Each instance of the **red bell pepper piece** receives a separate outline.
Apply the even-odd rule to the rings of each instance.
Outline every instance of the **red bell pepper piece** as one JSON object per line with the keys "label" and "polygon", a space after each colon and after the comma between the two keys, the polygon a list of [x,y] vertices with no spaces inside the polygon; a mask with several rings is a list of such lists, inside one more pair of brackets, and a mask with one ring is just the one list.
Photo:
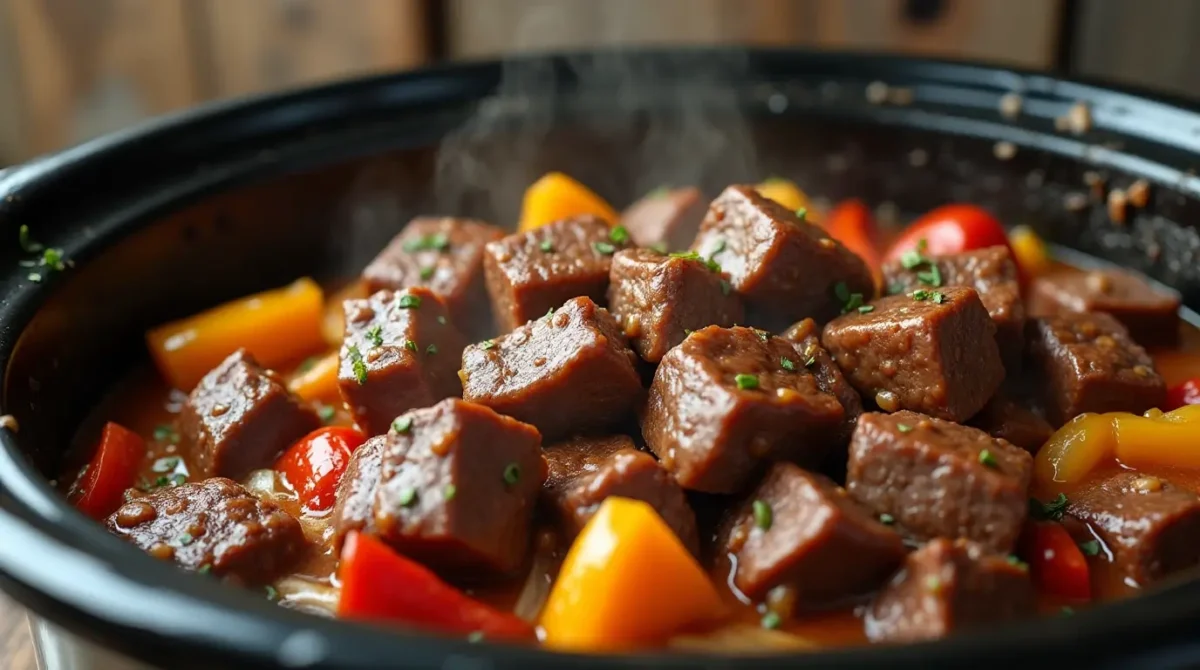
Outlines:
{"label": "red bell pepper piece", "polygon": [[882,283],[880,256],[876,246],[877,231],[871,210],[862,202],[855,199],[840,202],[829,214],[823,223],[827,233],[861,258],[867,265],[871,271],[877,286]]}
{"label": "red bell pepper piece", "polygon": [[1169,411],[1188,405],[1200,404],[1200,378],[1192,378],[1172,387],[1168,391],[1166,405],[1163,409]]}
{"label": "red bell pepper piece", "polygon": [[344,427],[323,427],[308,434],[289,448],[276,463],[275,469],[282,474],[297,493],[300,501],[307,511],[322,511],[330,508],[334,504],[337,487],[346,469],[352,453],[366,441],[365,435],[356,429]]}
{"label": "red bell pepper piece", "polygon": [[347,537],[342,551],[339,572],[342,584],[336,615],[348,619],[401,622],[429,630],[465,635],[481,635],[487,639],[525,640],[534,638],[534,630],[531,624],[511,614],[502,612],[469,597],[441,580],[426,568],[394,552],[373,536],[353,531]]}
{"label": "red bell pepper piece", "polygon": [[1033,580],[1038,589],[1044,593],[1077,600],[1088,600],[1091,596],[1090,572],[1085,556],[1071,535],[1059,522],[1029,522],[1023,530],[1020,542],[1020,556],[1028,563]]}
{"label": "red bell pepper piece", "polygon": [[140,436],[113,422],[107,422],[104,428],[96,451],[76,485],[73,494],[75,507],[92,519],[102,519],[116,510],[123,503],[125,491],[134,485],[139,465],[146,452],[145,442]]}
{"label": "red bell pepper piece", "polygon": [[897,261],[908,251],[921,251],[930,255],[943,255],[1000,245],[1011,248],[1004,228],[990,213],[974,205],[964,204],[951,204],[934,209],[912,223],[892,245],[885,255],[884,261]]}

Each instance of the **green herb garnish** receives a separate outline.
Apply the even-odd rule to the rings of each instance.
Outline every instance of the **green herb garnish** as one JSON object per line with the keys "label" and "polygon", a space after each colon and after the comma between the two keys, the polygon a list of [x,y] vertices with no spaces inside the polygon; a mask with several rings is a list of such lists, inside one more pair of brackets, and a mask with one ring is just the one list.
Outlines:
{"label": "green herb garnish", "polygon": [[988,449],[984,449],[979,452],[978,457],[979,462],[989,468],[996,468],[1000,465],[994,455]]}
{"label": "green herb garnish", "polygon": [[629,240],[629,234],[627,229],[619,225],[614,227],[610,230],[609,237],[610,241],[616,244],[623,244]]}
{"label": "green herb garnish", "polygon": [[787,371],[795,371],[796,367],[793,361],[783,356],[780,361],[781,368]]}
{"label": "green herb garnish", "polygon": [[891,525],[895,523],[895,519],[893,515],[886,513],[881,513],[878,518],[880,522],[885,525]]}
{"label": "green herb garnish", "polygon": [[1009,564],[1019,569],[1024,570],[1028,570],[1028,565],[1021,560],[1018,556],[1014,555],[1009,555],[1005,558]]}
{"label": "green herb garnish", "polygon": [[721,252],[725,251],[727,247],[726,242],[723,238],[719,238],[713,250],[710,252],[708,257],[711,259]]}
{"label": "green herb garnish", "polygon": [[336,416],[336,408],[330,405],[318,404],[317,407],[317,412],[320,419],[323,423],[329,423]]}
{"label": "green herb garnish", "polygon": [[907,424],[899,423],[896,428],[902,433],[907,433],[913,430],[913,427]]}
{"label": "green herb garnish", "polygon": [[616,250],[615,246],[607,242],[593,242],[592,245],[593,250],[598,253],[604,255],[612,255]]}
{"label": "green herb garnish", "polygon": [[435,233],[437,234],[426,235],[406,241],[403,246],[405,251],[412,252],[431,250],[440,251],[445,251],[450,245],[448,237],[445,233]]}
{"label": "green herb garnish", "polygon": [[319,362],[320,358],[315,356],[307,358],[297,367],[297,372],[301,373],[305,373],[311,370]]}
{"label": "green herb garnish", "polygon": [[931,264],[928,270],[924,271],[920,271],[916,273],[918,280],[927,285],[934,287],[938,287],[942,286],[942,277],[940,270],[936,264]]}
{"label": "green herb garnish", "polygon": [[279,596],[278,591],[274,587],[270,585],[266,585],[264,588],[265,594],[266,599],[273,602],[278,600]]}
{"label": "green herb garnish", "polygon": [[42,251],[44,247],[39,243],[35,241],[31,238],[30,231],[27,225],[22,224],[19,228],[19,243],[22,249],[26,253],[37,253]]}
{"label": "green herb garnish", "polygon": [[767,612],[762,618],[760,623],[763,628],[773,630],[779,628],[782,624],[782,619],[776,612]]}
{"label": "green herb garnish", "polygon": [[552,241],[548,239],[542,241],[539,245],[540,251],[548,253],[553,252],[554,248]]}
{"label": "green herb garnish", "polygon": [[431,344],[426,347],[426,355],[432,355],[438,353],[438,349],[436,344]]}
{"label": "green herb garnish", "polygon": [[814,365],[816,361],[814,356],[810,356],[808,360],[804,363],[806,367],[810,367]]}
{"label": "green herb garnish", "polygon": [[457,488],[454,484],[449,484],[444,487],[443,492],[443,500],[448,501],[453,500],[456,496]]}
{"label": "green herb garnish", "polygon": [[432,278],[435,272],[435,268],[432,266],[422,266],[419,271],[419,276],[421,280],[428,280]]}
{"label": "green herb garnish", "polygon": [[177,456],[170,456],[157,459],[152,466],[152,471],[158,473],[165,473],[172,472],[177,468],[181,461],[181,458]]}
{"label": "green herb garnish", "polygon": [[1100,543],[1096,540],[1088,540],[1090,541],[1080,542],[1078,545],[1080,549],[1085,556],[1097,556],[1100,552]]}
{"label": "green herb garnish", "polygon": [[202,566],[196,571],[200,574],[208,574],[211,572],[212,566],[211,564],[206,564]]}
{"label": "green herb garnish", "polygon": [[769,503],[762,500],[754,500],[752,504],[752,512],[755,526],[761,530],[766,531],[771,528],[773,521],[773,511]]}
{"label": "green herb garnish", "polygon": [[796,217],[801,221],[806,221],[807,215],[807,208],[802,207],[797,209],[795,213]]}
{"label": "green herb garnish", "polygon": [[874,311],[875,307],[871,305],[863,305],[857,308],[860,314],[867,314]]}
{"label": "green herb garnish", "polygon": [[27,279],[34,283],[40,283],[43,278],[41,274],[36,272],[32,272],[27,274]]}
{"label": "green herb garnish", "polygon": [[413,421],[412,415],[404,415],[397,418],[392,422],[392,429],[398,434],[406,434],[410,432]]}
{"label": "green herb garnish", "polygon": [[834,286],[834,294],[838,301],[843,304],[841,312],[845,314],[864,305],[862,293],[852,293],[845,282],[837,282]]}
{"label": "green herb garnish", "polygon": [[66,265],[62,250],[57,248],[46,248],[40,260],[41,265],[55,271],[62,271],[66,269]]}
{"label": "green herb garnish", "polygon": [[495,342],[490,339],[482,342],[479,347],[484,350],[490,350],[495,346]]}
{"label": "green herb garnish", "polygon": [[164,424],[155,427],[153,433],[153,440],[160,442],[168,442],[173,444],[179,442],[179,436],[172,426]]}
{"label": "green herb garnish", "polygon": [[374,325],[365,332],[365,337],[373,346],[378,347],[383,346],[382,325]]}
{"label": "green herb garnish", "polygon": [[1060,493],[1057,497],[1049,502],[1044,503],[1034,498],[1030,498],[1029,503],[1029,513],[1034,519],[1041,520],[1049,520],[1056,521],[1061,520],[1069,503],[1065,494]]}
{"label": "green herb garnish", "polygon": [[658,243],[651,244],[648,248],[660,254],[667,254],[667,245],[663,242],[656,242]]}
{"label": "green herb garnish", "polygon": [[404,344],[405,348],[410,351],[415,352],[418,350],[418,346],[416,342],[412,340],[406,340]]}
{"label": "green herb garnish", "polygon": [[940,592],[943,586],[940,577],[933,575],[929,575],[925,581],[925,586],[927,591],[932,594],[936,594]]}
{"label": "green herb garnish", "polygon": [[398,305],[401,309],[418,309],[421,305],[422,301],[420,297],[412,294],[406,294],[399,296]]}
{"label": "green herb garnish", "polygon": [[519,482],[521,474],[520,468],[517,463],[513,462],[508,464],[505,468],[502,475],[504,483],[509,486],[514,485]]}
{"label": "green herb garnish", "polygon": [[397,499],[398,504],[403,507],[409,507],[416,503],[417,499],[417,492],[415,488],[407,487],[400,490]]}
{"label": "green herb garnish", "polygon": [[759,329],[755,329],[756,334],[761,341],[765,342],[769,341],[770,333],[764,330]]}
{"label": "green herb garnish", "polygon": [[351,361],[352,371],[356,380],[359,385],[363,385],[367,382],[368,372],[367,367],[357,346],[352,345],[347,348],[348,355]]}
{"label": "green herb garnish", "polygon": [[177,542],[178,546],[186,546],[191,544],[194,540],[193,536],[189,533],[185,532],[177,538]]}
{"label": "green herb garnish", "polygon": [[753,390],[759,388],[759,380],[757,376],[743,373],[735,375],[735,382],[738,389],[743,390]]}
{"label": "green herb garnish", "polygon": [[187,476],[182,473],[177,473],[170,476],[168,480],[171,485],[175,487],[185,484],[187,481]]}
{"label": "green herb garnish", "polygon": [[703,257],[696,251],[684,251],[682,252],[673,252],[669,254],[670,257],[697,261],[704,263],[709,270],[713,272],[720,272],[721,269],[719,263],[710,258],[707,259]]}

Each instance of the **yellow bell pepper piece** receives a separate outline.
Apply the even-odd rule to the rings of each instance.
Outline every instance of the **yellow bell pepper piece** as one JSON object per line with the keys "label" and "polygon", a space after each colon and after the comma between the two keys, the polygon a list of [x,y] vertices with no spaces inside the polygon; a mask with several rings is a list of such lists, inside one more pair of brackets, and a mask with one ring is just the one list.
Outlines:
{"label": "yellow bell pepper piece", "polygon": [[562,173],[550,171],[527,189],[524,195],[521,215],[518,228],[522,232],[532,230],[551,222],[571,217],[590,214],[598,217],[613,225],[619,221],[619,215],[605,200],[577,181]]}
{"label": "yellow bell pepper piece", "polygon": [[802,209],[806,210],[806,220],[815,223],[820,223],[821,215],[814,209],[808,196],[793,182],[780,178],[769,178],[755,187],[760,195],[769,198],[794,211]]}
{"label": "yellow bell pepper piece", "polygon": [[1029,277],[1035,277],[1048,271],[1052,264],[1052,259],[1044,242],[1030,227],[1022,225],[1013,228],[1009,234],[1009,241],[1017,264],[1025,273]]}
{"label": "yellow bell pepper piece", "polygon": [[1084,414],[1077,417],[1054,433],[1036,455],[1034,471],[1036,480],[1042,489],[1048,492],[1057,492],[1065,485],[1079,481],[1104,460],[1112,457],[1115,446],[1112,414]]}
{"label": "yellow bell pepper piece", "polygon": [[1113,422],[1116,447],[1115,456],[1125,465],[1136,468],[1168,467],[1191,468],[1200,468],[1200,451],[1197,447],[1200,442],[1200,406],[1186,406],[1155,418],[1126,414],[1114,415]]}
{"label": "yellow bell pepper piece", "polygon": [[726,612],[716,588],[694,558],[648,503],[612,496],[604,501],[570,548],[540,617],[546,645],[554,649],[585,652],[604,652],[632,649],[657,644],[691,625],[721,618]]}
{"label": "yellow bell pepper piece", "polygon": [[305,400],[310,401],[334,402],[340,398],[337,383],[337,377],[339,365],[338,352],[332,352],[320,358],[310,367],[305,371],[296,373],[289,382],[288,386],[290,391]]}
{"label": "yellow bell pepper piece", "polygon": [[230,302],[190,317],[154,328],[146,336],[150,352],[161,374],[175,388],[189,392],[203,376],[239,348],[244,347],[264,366],[270,368],[293,362],[324,347],[321,329],[323,298],[322,289],[312,279],[304,278],[282,288],[268,291]]}
{"label": "yellow bell pepper piece", "polygon": [[323,335],[328,345],[334,347],[340,347],[344,337],[344,302],[347,300],[367,297],[366,285],[360,281],[354,281],[331,294],[326,301],[321,327]]}

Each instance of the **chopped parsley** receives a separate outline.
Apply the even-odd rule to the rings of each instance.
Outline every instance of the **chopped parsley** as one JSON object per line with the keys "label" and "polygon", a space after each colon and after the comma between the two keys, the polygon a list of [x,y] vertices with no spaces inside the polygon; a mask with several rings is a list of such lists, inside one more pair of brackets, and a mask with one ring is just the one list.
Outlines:
{"label": "chopped parsley", "polygon": [[991,468],[997,468],[999,464],[994,455],[988,449],[984,449],[979,452],[978,457],[979,462],[985,466]]}
{"label": "chopped parsley", "polygon": [[731,286],[730,282],[722,278],[719,281],[720,290],[724,296],[728,296],[731,291]]}
{"label": "chopped parsley", "polygon": [[752,504],[752,511],[755,527],[764,531],[769,530],[773,522],[773,511],[769,503],[762,500],[754,500]]}
{"label": "chopped parsley", "polygon": [[925,581],[925,586],[927,591],[932,594],[936,594],[940,592],[943,586],[940,578],[935,575],[929,575]]}
{"label": "chopped parsley", "polygon": [[347,348],[347,352],[351,361],[353,374],[356,380],[359,385],[366,385],[368,374],[367,367],[357,346],[352,345]]}
{"label": "chopped parsley", "polygon": [[177,468],[181,461],[180,457],[174,456],[158,458],[152,465],[152,470],[157,473],[165,473],[172,472]]}
{"label": "chopped parsley", "polygon": [[186,546],[191,544],[194,540],[193,536],[189,533],[185,532],[177,538],[177,542],[178,546]]}
{"label": "chopped parsley", "polygon": [[62,271],[66,269],[66,265],[62,250],[57,248],[46,248],[43,252],[42,258],[40,260],[40,265],[47,267],[55,271]]}
{"label": "chopped parsley", "polygon": [[270,601],[277,601],[279,597],[278,591],[274,587],[270,585],[266,585],[264,588],[265,594],[266,599]]}
{"label": "chopped parsley", "polygon": [[484,350],[489,350],[495,347],[495,343],[494,340],[489,339],[482,342],[479,347]]}
{"label": "chopped parsley", "polygon": [[785,357],[781,357],[780,364],[782,369],[789,371],[794,371],[796,368],[795,363],[789,359]]}
{"label": "chopped parsley", "polygon": [[931,301],[937,304],[941,304],[945,302],[945,297],[943,293],[939,291],[930,291],[923,289],[919,289],[912,292],[911,297],[917,301]]}
{"label": "chopped parsley", "polygon": [[629,240],[629,234],[627,229],[619,225],[611,229],[609,236],[610,241],[616,244],[623,244]]}
{"label": "chopped parsley", "polygon": [[43,278],[41,274],[36,272],[30,272],[27,276],[28,280],[34,283],[40,283]]}
{"label": "chopped parsley", "polygon": [[469,643],[474,644],[480,643],[485,639],[485,635],[483,631],[477,631],[479,630],[471,632],[466,639]]}
{"label": "chopped parsley", "polygon": [[903,268],[911,270],[927,262],[927,261],[917,250],[907,250],[900,257],[900,262]]}
{"label": "chopped parsley", "polygon": [[929,269],[924,271],[920,271],[916,273],[918,280],[927,285],[934,287],[938,287],[942,286],[942,276],[939,267],[935,264],[930,264]]}
{"label": "chopped parsley", "polygon": [[795,213],[796,217],[801,221],[806,221],[808,212],[807,208],[802,207],[797,209]]}
{"label": "chopped parsley", "polygon": [[506,466],[503,472],[503,480],[506,485],[511,486],[519,482],[521,474],[520,468],[518,464],[513,462]]}
{"label": "chopped parsley", "polygon": [[305,359],[297,368],[297,372],[301,373],[305,373],[311,370],[320,361],[319,357],[313,356]]}
{"label": "chopped parsley", "polygon": [[907,424],[899,423],[896,428],[902,433],[907,433],[913,430],[913,427]]}
{"label": "chopped parsley", "polygon": [[187,476],[182,473],[177,473],[170,476],[168,480],[171,486],[176,487],[181,485],[187,482]]}
{"label": "chopped parsley", "polygon": [[418,346],[416,342],[412,340],[406,340],[404,344],[405,348],[410,351],[415,352],[418,350]]}
{"label": "chopped parsley", "polygon": [[681,252],[673,252],[669,254],[670,257],[697,261],[704,263],[709,270],[713,272],[721,272],[721,267],[717,262],[710,258],[706,259],[695,251],[685,251]]}
{"label": "chopped parsley", "polygon": [[456,496],[457,489],[456,485],[452,484],[447,484],[443,490],[443,500],[448,501],[453,500]]}
{"label": "chopped parsley", "polygon": [[432,343],[426,347],[426,354],[431,355],[438,353],[438,349],[436,345]]}
{"label": "chopped parsley", "polygon": [[22,249],[26,253],[37,253],[43,251],[44,247],[39,243],[33,240],[28,226],[23,224],[19,228],[19,243]]}
{"label": "chopped parsley", "polygon": [[1028,565],[1024,562],[1016,555],[1009,555],[1005,558],[1009,564],[1019,569],[1024,570],[1028,570]]}
{"label": "chopped parsley", "polygon": [[776,612],[767,612],[762,618],[760,623],[763,628],[773,630],[779,628],[782,624],[782,619]]}
{"label": "chopped parsley", "polygon": [[885,525],[891,525],[895,523],[895,519],[893,515],[886,513],[881,513],[878,518],[880,522]]}
{"label": "chopped parsley", "polygon": [[418,309],[421,305],[422,299],[418,296],[409,294],[400,295],[398,302],[398,306],[402,309]]}
{"label": "chopped parsley", "polygon": [[660,254],[667,254],[667,245],[663,242],[657,242],[649,246],[650,249]]}
{"label": "chopped parsley", "polygon": [[814,365],[816,361],[814,356],[810,356],[806,362],[805,363],[805,367],[810,367]]}
{"label": "chopped parsley", "polygon": [[1034,498],[1030,498],[1029,503],[1029,513],[1034,519],[1041,520],[1048,520],[1057,521],[1062,519],[1068,505],[1068,500],[1065,494],[1061,493],[1057,497],[1049,502],[1044,503]]}
{"label": "chopped parsley", "polygon": [[554,315],[555,309],[554,307],[550,307],[544,317],[548,319]]}
{"label": "chopped parsley", "polygon": [[419,276],[421,280],[428,280],[432,278],[435,272],[435,268],[432,266],[422,266],[419,271]]}
{"label": "chopped parsley", "polygon": [[755,329],[757,335],[762,342],[767,342],[770,336],[769,332],[759,329]]}
{"label": "chopped parsley", "polygon": [[379,347],[383,345],[382,329],[382,325],[375,325],[366,331],[365,336],[370,343],[375,347]]}
{"label": "chopped parsley", "polygon": [[864,305],[863,296],[861,293],[852,293],[845,282],[837,282],[834,287],[834,294],[838,301],[843,304],[841,312],[844,314],[857,309]]}
{"label": "chopped parsley", "polygon": [[392,423],[392,429],[399,434],[406,434],[411,430],[413,419],[410,415],[405,415],[395,419]]}
{"label": "chopped parsley", "polygon": [[1097,556],[1100,552],[1100,543],[1096,540],[1089,540],[1078,544],[1079,548],[1085,556]]}
{"label": "chopped parsley", "polygon": [[592,247],[595,252],[604,255],[611,255],[616,252],[616,247],[612,244],[607,242],[593,242]]}
{"label": "chopped parsley", "polygon": [[317,412],[319,417],[323,423],[329,423],[336,416],[336,408],[330,405],[318,404],[317,407]]}
{"label": "chopped parsley", "polygon": [[441,325],[445,325],[447,324],[447,320],[445,316],[443,315],[439,315],[436,319],[439,324]]}
{"label": "chopped parsley", "polygon": [[202,566],[196,571],[200,574],[208,574],[211,572],[212,566],[211,564],[206,564]]}
{"label": "chopped parsley", "polygon": [[711,259],[720,253],[726,250],[727,246],[724,238],[719,238],[713,250],[709,254],[709,259]]}
{"label": "chopped parsley", "polygon": [[437,233],[435,234],[425,235],[406,241],[403,246],[404,250],[409,252],[426,251],[444,251],[448,249],[450,245],[448,237],[445,233]]}
{"label": "chopped parsley", "polygon": [[867,314],[874,311],[875,307],[871,305],[863,305],[857,308],[860,314]]}
{"label": "chopped parsley", "polygon": [[155,427],[153,434],[154,440],[160,442],[168,442],[173,444],[179,442],[179,436],[172,426],[164,424]]}
{"label": "chopped parsley", "polygon": [[740,373],[735,376],[735,382],[738,389],[745,390],[753,390],[759,388],[759,380],[756,375]]}
{"label": "chopped parsley", "polygon": [[554,251],[554,247],[552,241],[548,239],[542,241],[539,245],[540,250],[544,252],[549,253]]}
{"label": "chopped parsley", "polygon": [[415,488],[407,487],[400,490],[396,501],[403,507],[410,507],[416,503],[417,499],[417,492]]}

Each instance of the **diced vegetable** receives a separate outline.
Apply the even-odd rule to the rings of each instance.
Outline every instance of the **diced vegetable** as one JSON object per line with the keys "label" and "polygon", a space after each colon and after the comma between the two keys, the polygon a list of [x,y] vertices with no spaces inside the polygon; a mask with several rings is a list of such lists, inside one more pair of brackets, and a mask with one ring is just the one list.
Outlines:
{"label": "diced vegetable", "polygon": [[1200,378],[1192,378],[1172,387],[1168,390],[1167,405],[1168,409],[1175,409],[1190,405],[1200,405]]}
{"label": "diced vegetable", "polygon": [[288,386],[290,391],[306,401],[316,401],[335,402],[340,399],[337,383],[337,375],[339,362],[337,352],[333,352],[313,361],[310,367],[297,372],[289,382]]}
{"label": "diced vegetable", "polygon": [[648,503],[609,496],[575,540],[564,561],[541,618],[546,644],[557,649],[596,652],[636,648],[658,643],[692,625],[721,618],[725,609],[712,582],[672,531]]}
{"label": "diced vegetable", "polygon": [[1040,486],[1049,491],[1058,491],[1065,485],[1079,481],[1098,465],[1111,458],[1114,452],[1113,422],[1111,415],[1083,414],[1056,431],[1038,453],[1035,459],[1035,476]]}
{"label": "diced vegetable", "polygon": [[346,300],[363,298],[367,297],[366,285],[361,281],[355,281],[337,290],[327,297],[324,308],[324,313],[321,325],[323,335],[328,345],[332,347],[340,347],[344,338],[345,325],[344,320],[344,304]]}
{"label": "diced vegetable", "polygon": [[76,508],[93,519],[102,519],[116,510],[123,503],[125,491],[134,485],[140,463],[146,451],[145,442],[141,437],[116,423],[108,422],[104,428],[97,449],[77,484],[72,495]]}
{"label": "diced vegetable", "polygon": [[307,511],[326,511],[334,504],[337,487],[345,471],[353,452],[367,439],[359,430],[343,427],[325,427],[313,431],[290,447],[276,463],[275,469],[283,474]]}
{"label": "diced vegetable", "polygon": [[1027,277],[1034,277],[1046,273],[1052,265],[1052,259],[1044,242],[1037,233],[1027,226],[1022,225],[1014,228],[1008,234],[1009,242],[1015,261]]}
{"label": "diced vegetable", "polygon": [[872,272],[877,288],[882,284],[881,266],[879,254],[876,247],[877,229],[871,210],[860,200],[848,200],[840,203],[830,212],[823,225],[830,236],[837,240],[863,260]]}
{"label": "diced vegetable", "polygon": [[769,198],[794,211],[805,210],[805,219],[814,223],[819,223],[821,219],[820,213],[815,210],[806,194],[793,182],[779,178],[769,178],[755,187],[758,193],[764,197]]}
{"label": "diced vegetable", "polygon": [[549,172],[527,189],[524,196],[519,226],[520,231],[532,230],[548,223],[570,217],[589,214],[597,216],[610,224],[619,222],[619,215],[605,200],[577,181],[566,175],[558,172]]}
{"label": "diced vegetable", "polygon": [[893,244],[884,257],[884,261],[898,261],[908,251],[918,251],[930,255],[943,255],[995,246],[1009,246],[1008,238],[1001,224],[990,214],[977,206],[965,204],[951,204],[930,211],[909,226]]}
{"label": "diced vegetable", "polygon": [[337,606],[337,615],[342,618],[373,621],[394,621],[433,631],[494,639],[520,640],[533,638],[534,630],[530,624],[513,615],[496,610],[467,596],[444,582],[426,568],[394,552],[374,537],[353,531],[348,535],[342,551],[339,570],[342,586]]}
{"label": "diced vegetable", "polygon": [[321,333],[322,289],[310,279],[304,278],[284,287],[236,300],[187,318],[160,326],[146,333],[149,348],[161,375],[177,389],[188,391],[209,371],[239,348],[244,347],[264,366],[269,368],[292,362],[325,346]]}
{"label": "diced vegetable", "polygon": [[1036,587],[1043,593],[1078,600],[1088,600],[1091,596],[1090,571],[1086,559],[1076,542],[1061,524],[1051,521],[1042,521],[1027,523],[1020,541],[1020,554],[1027,564]]}

